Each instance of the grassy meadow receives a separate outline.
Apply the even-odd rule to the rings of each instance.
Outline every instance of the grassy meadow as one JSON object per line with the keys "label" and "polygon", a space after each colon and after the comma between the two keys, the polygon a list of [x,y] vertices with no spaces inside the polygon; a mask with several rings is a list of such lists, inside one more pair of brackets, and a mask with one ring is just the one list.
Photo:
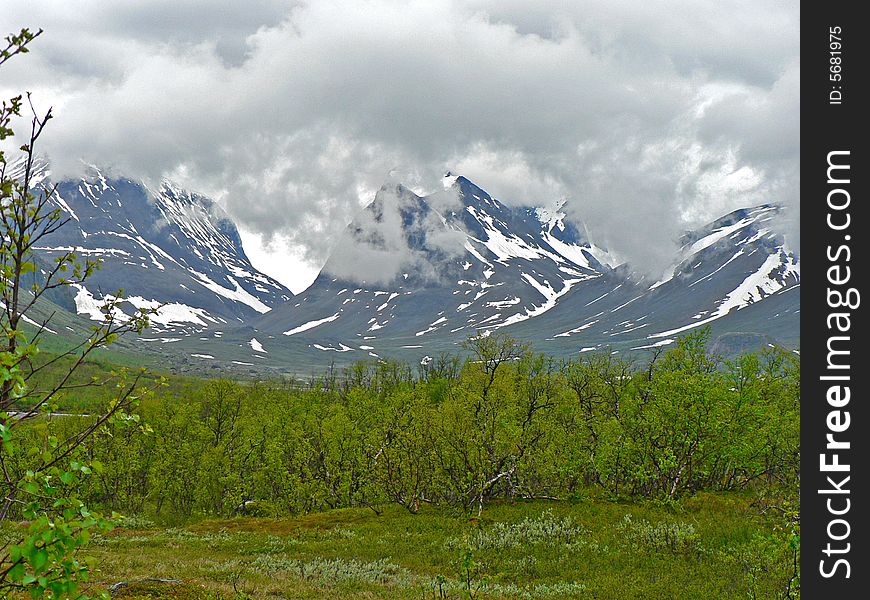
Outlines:
{"label": "grassy meadow", "polygon": [[791,576],[788,563],[769,559],[764,532],[775,526],[759,516],[747,494],[699,494],[669,507],[586,498],[573,502],[525,501],[489,505],[480,518],[467,518],[430,506],[413,515],[399,506],[386,507],[380,516],[367,509],[343,509],[294,517],[209,519],[172,526],[158,525],[143,518],[131,518],[128,524],[93,540],[87,552],[96,559],[95,586],[148,578],[181,579],[183,583],[137,583],[116,593],[121,597],[230,598],[613,598],[781,598],[781,584]]}

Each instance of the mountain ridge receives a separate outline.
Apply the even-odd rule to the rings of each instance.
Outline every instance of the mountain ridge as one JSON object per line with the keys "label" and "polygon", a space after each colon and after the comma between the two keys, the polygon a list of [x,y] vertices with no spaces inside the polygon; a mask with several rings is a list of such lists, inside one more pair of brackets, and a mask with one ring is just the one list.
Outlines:
{"label": "mountain ridge", "polygon": [[[255,269],[246,255],[237,227],[216,202],[201,195],[188,192],[166,179],[155,187],[126,178],[111,178],[95,167],[89,167],[87,174],[78,179],[58,181],[50,201],[62,210],[67,223],[34,250],[42,260],[50,261],[60,254],[74,249],[82,257],[102,259],[104,266],[82,285],[76,285],[72,301],[64,308],[99,320],[102,301],[122,288],[126,301],[121,309],[129,315],[136,309],[161,307],[159,313],[152,317],[155,331],[197,332],[214,325],[245,321],[255,315],[267,312],[276,304],[292,298],[292,292],[280,283]],[[39,182],[50,182],[50,170],[46,164],[36,170]]]}
{"label": "mountain ridge", "polygon": [[[671,337],[709,323],[728,334],[727,324],[739,311],[784,291],[799,290],[799,259],[767,224],[782,210],[771,204],[735,211],[683,236],[681,252],[667,276],[653,282],[637,275],[581,236],[576,226],[564,237],[554,236],[559,208],[547,215],[532,207],[508,208],[468,180],[454,176],[445,188],[457,190],[463,202],[439,215],[443,224],[465,234],[464,252],[442,267],[442,273],[456,273],[457,263],[465,268],[449,284],[416,287],[397,277],[376,286],[360,284],[330,272],[329,261],[314,284],[295,298],[292,307],[285,305],[253,322],[255,328],[290,337],[322,351],[380,356],[379,349],[407,350],[432,344],[447,348],[468,335],[500,329],[523,339],[536,340],[541,348],[559,354],[615,347],[638,349],[674,343]],[[785,300],[787,316],[771,315],[758,325],[765,336],[780,330],[791,344],[798,340],[799,309]],[[351,254],[357,251],[353,242],[345,240],[337,244]],[[407,230],[408,240],[425,241],[417,232]],[[350,223],[348,230],[360,232],[360,223]],[[426,202],[426,197],[413,196],[416,203]]]}
{"label": "mountain ridge", "polygon": [[441,190],[421,196],[399,183],[386,183],[346,228],[313,285],[297,295],[251,266],[235,225],[214,201],[166,181],[151,187],[131,179],[109,177],[94,166],[84,178],[59,182],[55,202],[71,220],[50,245],[37,249],[41,261],[76,246],[82,255],[105,258],[105,266],[89,285],[76,288],[65,306],[83,317],[98,319],[100,300],[122,286],[128,299],[123,310],[162,306],[141,346],[161,351],[183,366],[231,364],[240,369],[287,369],[289,364],[314,365],[337,356],[341,361],[388,357],[421,360],[427,355],[453,350],[468,336],[501,330],[557,356],[592,351],[632,352],[669,345],[682,333],[709,324],[727,347],[775,342],[799,345],[800,260],[771,226],[782,209],[770,204],[735,211],[682,236],[679,253],[665,275],[655,280],[632,273],[631,268],[589,239],[584,227],[567,218],[562,201],[548,207],[508,206],[466,178],[448,173]]}

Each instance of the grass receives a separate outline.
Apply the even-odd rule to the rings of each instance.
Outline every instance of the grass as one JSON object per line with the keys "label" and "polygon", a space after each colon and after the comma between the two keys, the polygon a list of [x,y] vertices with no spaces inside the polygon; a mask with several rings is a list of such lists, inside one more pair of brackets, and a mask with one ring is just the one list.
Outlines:
{"label": "grass", "polygon": [[398,507],[387,507],[380,516],[367,509],[349,509],[281,519],[240,518],[229,520],[205,520],[180,527],[158,526],[143,518],[132,518],[126,527],[94,540],[87,552],[98,560],[95,586],[149,578],[181,579],[183,584],[135,583],[116,594],[126,597],[215,598],[382,598],[386,599],[465,598],[600,598],[637,599],[745,598],[754,585],[759,597],[775,597],[777,583],[758,578],[757,565],[743,564],[737,557],[755,555],[744,551],[769,526],[758,517],[747,496],[738,494],[702,494],[672,507],[619,503],[591,498],[578,503],[533,501],[489,506],[480,519],[468,519],[428,506],[415,516]]}

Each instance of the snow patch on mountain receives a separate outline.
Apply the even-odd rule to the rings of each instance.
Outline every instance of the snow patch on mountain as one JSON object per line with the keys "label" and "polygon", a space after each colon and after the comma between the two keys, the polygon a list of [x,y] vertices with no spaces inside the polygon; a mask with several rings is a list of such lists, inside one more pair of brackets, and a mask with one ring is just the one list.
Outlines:
{"label": "snow patch on mountain", "polygon": [[739,309],[761,300],[765,297],[777,292],[788,285],[797,283],[800,278],[800,271],[799,262],[790,254],[785,249],[781,249],[779,253],[770,255],[756,272],[748,276],[738,287],[728,294],[717,309],[717,313],[726,314],[732,310]]}
{"label": "snow patch on mountain", "polygon": [[311,345],[317,349],[323,351],[333,351],[342,353],[347,352],[354,351],[354,348],[347,346],[342,343],[338,343],[338,347],[328,346],[324,346],[316,343]]}
{"label": "snow patch on mountain", "polygon": [[637,346],[630,349],[634,350],[649,349],[666,346],[671,344],[675,342],[675,339],[666,339],[652,344]]}
{"label": "snow patch on mountain", "polygon": [[258,298],[240,286],[237,280],[230,276],[226,278],[234,285],[235,289],[233,290],[222,286],[212,280],[206,275],[191,269],[190,271],[199,281],[203,286],[221,296],[228,299],[245,304],[261,314],[268,312],[272,309],[264,303]]}
{"label": "snow patch on mountain", "polygon": [[534,209],[535,216],[546,228],[546,233],[550,233],[555,228],[561,230],[565,229],[564,219],[568,216],[561,210],[567,202],[563,199],[557,202],[552,208],[548,207],[538,207]]}
{"label": "snow patch on mountain", "polygon": [[421,336],[426,334],[430,332],[438,330],[442,325],[448,322],[448,319],[445,317],[441,317],[430,324],[428,328],[422,331],[416,332],[414,336]]}
{"label": "snow patch on mountain", "polygon": [[340,317],[340,312],[337,312],[331,316],[316,320],[310,321],[287,331],[283,332],[283,335],[290,336],[312,329],[326,323],[334,321]]}
{"label": "snow patch on mountain", "polygon": [[157,311],[149,315],[149,321],[153,324],[161,325],[163,329],[178,325],[193,325],[205,328],[220,321],[204,310],[179,303],[162,303],[153,299],[146,299],[140,296],[133,296],[125,297],[120,300],[111,294],[107,294],[98,300],[87,288],[80,284],[73,284],[76,291],[74,299],[77,313],[86,316],[94,321],[104,322],[107,314],[106,309],[109,303],[115,303],[112,312],[113,318],[120,322],[127,322],[135,316],[124,311],[120,308],[124,303],[128,303],[140,311]]}
{"label": "snow patch on mountain", "polygon": [[593,268],[589,261],[587,253],[589,250],[577,245],[568,244],[554,237],[548,231],[542,235],[545,242],[561,256],[573,263],[582,267],[589,269]]}
{"label": "snow patch on mountain", "polygon": [[785,289],[786,291],[799,287],[800,275],[799,261],[784,247],[780,247],[778,252],[768,256],[758,270],[750,274],[734,289],[730,292],[718,303],[715,311],[708,317],[690,324],[647,336],[651,338],[666,337],[684,332],[712,322],[723,317],[733,311],[739,310]]}
{"label": "snow patch on mountain", "polygon": [[568,293],[574,285],[586,279],[567,279],[563,281],[563,288],[557,291],[552,288],[548,281],[539,282],[533,276],[523,273],[522,277],[537,290],[545,299],[544,303],[527,310],[523,313],[516,313],[497,325],[499,328],[526,320],[540,315],[555,307],[558,299]]}
{"label": "snow patch on mountain", "polygon": [[156,313],[149,315],[149,322],[168,326],[188,323],[204,327],[219,322],[205,310],[188,306],[180,303],[161,303],[155,300],[149,300],[139,296],[131,296],[123,299],[138,309],[143,310],[156,310]]}

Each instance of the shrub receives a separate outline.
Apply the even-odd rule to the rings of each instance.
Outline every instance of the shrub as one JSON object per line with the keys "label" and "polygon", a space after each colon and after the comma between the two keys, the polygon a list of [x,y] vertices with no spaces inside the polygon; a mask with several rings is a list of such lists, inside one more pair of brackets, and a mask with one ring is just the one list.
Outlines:
{"label": "shrub", "polygon": [[686,553],[698,549],[699,536],[692,524],[681,522],[666,522],[653,524],[646,520],[634,521],[630,514],[626,514],[619,528],[620,533],[634,548],[655,551],[667,551],[673,553]]}

